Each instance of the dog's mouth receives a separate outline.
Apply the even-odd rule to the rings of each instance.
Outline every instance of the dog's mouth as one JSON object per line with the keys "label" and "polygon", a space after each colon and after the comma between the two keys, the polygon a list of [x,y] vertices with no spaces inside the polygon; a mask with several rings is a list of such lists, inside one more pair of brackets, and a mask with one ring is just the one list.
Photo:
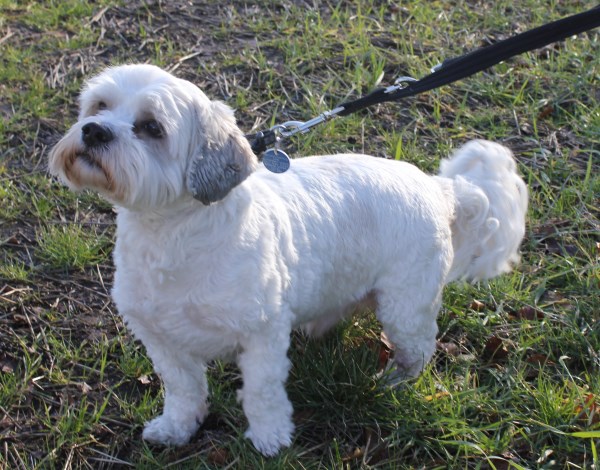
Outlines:
{"label": "dog's mouth", "polygon": [[102,171],[103,169],[98,160],[92,155],[86,152],[79,152],[76,154],[76,158],[82,161],[87,165],[95,169],[101,170]]}
{"label": "dog's mouth", "polygon": [[65,167],[65,173],[69,179],[79,185],[111,192],[115,187],[113,176],[106,164],[101,157],[86,149],[82,149],[73,153],[68,163]]}

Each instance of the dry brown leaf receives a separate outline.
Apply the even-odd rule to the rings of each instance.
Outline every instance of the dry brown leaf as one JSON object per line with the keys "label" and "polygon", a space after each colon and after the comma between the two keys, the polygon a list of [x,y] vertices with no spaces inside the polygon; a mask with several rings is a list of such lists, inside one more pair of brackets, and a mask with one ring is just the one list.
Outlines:
{"label": "dry brown leaf", "polygon": [[227,450],[223,448],[219,448],[215,447],[208,453],[207,460],[213,465],[218,466],[222,466],[226,464],[229,458],[229,454]]}
{"label": "dry brown leaf", "polygon": [[540,353],[536,353],[529,356],[526,360],[526,362],[532,364],[543,365],[547,364],[550,365],[554,365],[555,363],[549,359],[546,355]]}
{"label": "dry brown leaf", "polygon": [[597,399],[592,393],[586,395],[584,402],[580,404],[576,405],[574,411],[579,421],[583,421],[586,425],[592,424],[596,424],[600,423],[600,404]]}
{"label": "dry brown leaf", "polygon": [[348,454],[344,457],[342,457],[342,462],[347,462],[361,458],[364,454],[364,450],[362,448],[356,447],[352,452]]}
{"label": "dry brown leaf", "polygon": [[515,316],[519,319],[523,319],[531,321],[536,320],[540,320],[545,318],[543,311],[531,306],[522,306],[516,313],[515,311]]}
{"label": "dry brown leaf", "polygon": [[499,361],[506,359],[509,353],[505,340],[502,339],[496,336],[491,336],[487,341],[484,347],[484,351],[483,352],[485,357],[490,360]]}
{"label": "dry brown leaf", "polygon": [[484,311],[486,307],[485,303],[482,302],[478,300],[473,300],[470,305],[470,309],[475,311],[480,312]]}
{"label": "dry brown leaf", "polygon": [[460,353],[460,349],[458,345],[452,342],[442,342],[438,341],[436,344],[437,350],[442,351],[447,355],[457,357]]}
{"label": "dry brown leaf", "polygon": [[538,114],[538,120],[542,120],[546,118],[551,115],[554,111],[554,106],[551,104],[549,104],[544,107],[541,110]]}
{"label": "dry brown leaf", "polygon": [[13,234],[15,235],[11,235],[8,239],[3,242],[7,244],[12,244],[16,245],[20,244],[19,240],[18,239],[18,234]]}
{"label": "dry brown leaf", "polygon": [[380,372],[384,370],[392,357],[393,356],[394,346],[389,340],[384,332],[382,331],[380,338],[378,362],[378,371]]}
{"label": "dry brown leaf", "polygon": [[386,367],[388,363],[391,358],[391,351],[384,347],[383,347],[379,350],[378,363],[378,372],[379,372],[383,371]]}

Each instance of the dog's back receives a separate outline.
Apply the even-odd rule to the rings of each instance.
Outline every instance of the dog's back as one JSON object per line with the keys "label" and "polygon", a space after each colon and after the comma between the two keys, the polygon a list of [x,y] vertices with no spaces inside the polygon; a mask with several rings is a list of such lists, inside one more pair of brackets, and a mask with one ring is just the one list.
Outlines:
{"label": "dog's back", "polygon": [[288,217],[294,236],[293,244],[298,256],[288,264],[292,288],[288,299],[300,323],[321,316],[336,318],[344,315],[350,306],[380,287],[380,281],[397,283],[398,288],[418,290],[424,282],[442,284],[449,268],[452,257],[450,225],[453,205],[444,198],[443,188],[433,179],[411,164],[359,155],[337,155],[304,158],[293,161],[291,170],[283,175],[275,175],[263,170],[249,177],[248,184],[267,187],[253,192],[254,202],[260,204],[284,204],[278,217]]}

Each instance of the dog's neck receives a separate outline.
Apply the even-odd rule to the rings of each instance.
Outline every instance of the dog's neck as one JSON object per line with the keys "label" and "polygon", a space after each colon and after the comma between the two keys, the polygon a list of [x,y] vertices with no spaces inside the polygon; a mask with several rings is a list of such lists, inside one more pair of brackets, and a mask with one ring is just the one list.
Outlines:
{"label": "dog's neck", "polygon": [[126,221],[127,225],[134,224],[149,231],[158,231],[171,230],[178,226],[189,224],[194,226],[195,230],[204,228],[212,232],[216,228],[222,230],[235,225],[243,217],[243,213],[250,207],[252,200],[251,193],[241,184],[230,192],[223,200],[207,205],[195,199],[190,195],[183,196],[177,200],[164,206],[150,209],[142,209],[119,206],[115,207],[118,214],[117,225],[120,221]]}

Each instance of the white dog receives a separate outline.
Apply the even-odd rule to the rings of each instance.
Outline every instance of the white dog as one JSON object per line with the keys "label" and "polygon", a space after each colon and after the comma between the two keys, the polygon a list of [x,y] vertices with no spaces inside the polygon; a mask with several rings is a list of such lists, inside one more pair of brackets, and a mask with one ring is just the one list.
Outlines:
{"label": "white dog", "polygon": [[292,329],[300,326],[313,333],[323,332],[352,311],[354,305],[366,298],[375,300],[377,318],[396,347],[395,360],[406,376],[416,376],[435,352],[436,320],[444,284],[457,279],[485,279],[507,271],[518,261],[518,248],[524,234],[527,192],[510,152],[500,145],[479,140],[466,144],[452,159],[442,162],[440,176],[428,176],[410,164],[360,155],[321,156],[294,160],[288,173],[274,175],[259,165],[229,106],[208,99],[197,87],[151,65],[126,65],[108,69],[87,82],[80,99],[79,120],[51,152],[49,170],[73,189],[92,188],[118,207],[113,299],[134,335],[143,342],[165,386],[164,413],[147,424],[142,437],[154,443],[179,445],[187,443],[207,414],[208,387],[205,372],[208,360],[234,355],[243,375],[243,387],[239,395],[250,426],[246,434],[262,454],[272,455],[292,442],[292,406],[284,390],[290,364],[286,355]]}

